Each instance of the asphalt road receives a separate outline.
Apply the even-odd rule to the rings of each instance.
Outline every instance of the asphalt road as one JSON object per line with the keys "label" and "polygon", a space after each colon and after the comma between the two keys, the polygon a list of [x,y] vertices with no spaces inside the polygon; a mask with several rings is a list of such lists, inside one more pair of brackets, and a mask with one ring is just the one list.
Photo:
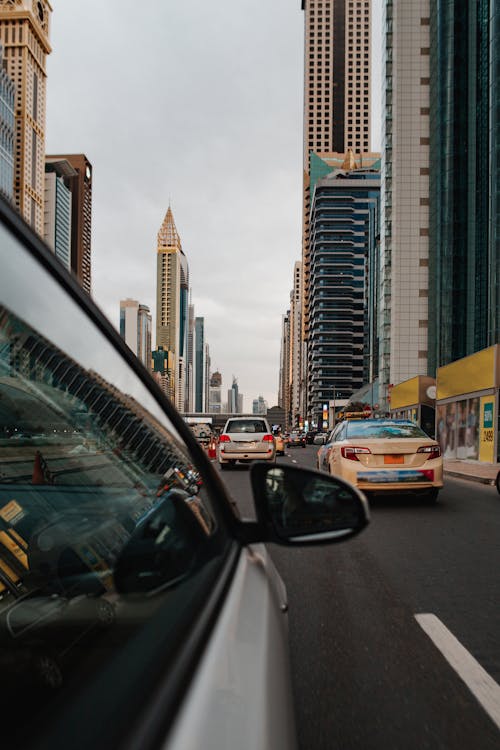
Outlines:
{"label": "asphalt road", "polygon": [[[448,478],[435,508],[413,497],[380,499],[372,502],[372,523],[359,537],[342,544],[315,548],[289,549],[273,546],[270,551],[286,584],[289,598],[290,646],[300,750],[370,750],[374,748],[388,750],[476,750],[500,748],[500,730],[481,705],[418,622],[415,615],[435,615],[494,681],[500,685],[500,498],[493,487]],[[244,517],[253,515],[248,467],[242,466],[222,474]],[[314,469],[316,447],[290,449],[278,462],[291,462]],[[489,703],[499,700],[494,684]]]}

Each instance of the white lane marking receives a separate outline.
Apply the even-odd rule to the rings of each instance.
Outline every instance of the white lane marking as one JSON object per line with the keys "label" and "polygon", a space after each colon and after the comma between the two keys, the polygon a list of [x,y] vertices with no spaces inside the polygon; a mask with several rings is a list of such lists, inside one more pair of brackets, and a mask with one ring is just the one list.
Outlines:
{"label": "white lane marking", "polygon": [[500,687],[437,617],[432,614],[416,614],[415,619],[431,639],[473,694],[500,730]]}
{"label": "white lane marking", "polygon": [[292,459],[292,463],[296,464],[297,462],[297,460],[296,459]]}

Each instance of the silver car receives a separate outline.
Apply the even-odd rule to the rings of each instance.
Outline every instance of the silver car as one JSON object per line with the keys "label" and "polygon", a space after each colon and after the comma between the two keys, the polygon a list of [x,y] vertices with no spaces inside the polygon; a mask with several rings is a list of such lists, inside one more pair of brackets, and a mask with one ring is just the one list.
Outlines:
{"label": "silver car", "polygon": [[268,421],[263,417],[257,416],[251,417],[242,416],[229,418],[226,422],[224,429],[219,438],[219,465],[222,470],[235,465],[237,461],[245,463],[255,460],[265,460],[274,463],[276,456],[276,445]]}
{"label": "silver car", "polygon": [[[352,537],[368,524],[365,496],[342,480],[270,461],[254,463],[250,470],[257,520],[242,521],[204,450],[164,393],[76,281],[8,205],[0,201],[0,394],[1,410],[0,475],[0,698],[5,718],[2,728],[4,747],[126,749],[293,750],[296,744],[287,642],[287,601],[285,588],[266,550],[266,542],[293,546],[331,543]],[[11,440],[16,433],[40,435],[36,442]]]}

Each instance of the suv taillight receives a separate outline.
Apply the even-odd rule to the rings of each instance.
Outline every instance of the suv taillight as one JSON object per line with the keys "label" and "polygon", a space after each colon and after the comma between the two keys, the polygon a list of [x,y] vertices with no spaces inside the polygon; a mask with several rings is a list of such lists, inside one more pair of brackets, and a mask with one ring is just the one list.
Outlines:
{"label": "suv taillight", "polygon": [[342,457],[354,461],[359,461],[357,454],[370,454],[371,452],[369,448],[365,447],[348,446],[344,446],[340,448]]}
{"label": "suv taillight", "polygon": [[424,453],[428,454],[426,459],[432,459],[441,457],[441,451],[439,445],[429,445],[427,446],[423,446],[417,449],[417,453]]}
{"label": "suv taillight", "polygon": [[263,436],[262,440],[265,442],[274,442],[274,438],[271,434],[267,434]]}
{"label": "suv taillight", "polygon": [[229,436],[225,434],[221,434],[219,438],[219,442],[221,443],[226,442],[230,442],[230,440]]}

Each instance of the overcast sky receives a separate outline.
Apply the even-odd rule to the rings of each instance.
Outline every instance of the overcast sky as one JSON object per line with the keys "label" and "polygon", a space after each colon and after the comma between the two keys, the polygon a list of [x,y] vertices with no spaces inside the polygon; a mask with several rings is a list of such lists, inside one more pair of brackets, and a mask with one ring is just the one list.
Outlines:
{"label": "overcast sky", "polygon": [[[251,410],[252,400],[262,394],[271,406],[277,403],[281,319],[289,304],[293,266],[301,253],[302,126],[303,87],[303,14],[298,0],[142,0],[50,0],[53,7],[47,89],[47,153],[85,153],[93,166],[92,287],[94,299],[117,327],[120,298],[131,297],[150,307],[155,322],[157,234],[170,202],[189,267],[195,314],[204,317],[213,370],[219,369],[223,377],[223,398],[234,374],[245,397],[244,409]],[[375,83],[373,149],[379,148],[379,86]],[[379,60],[379,0],[375,0],[375,54]]]}

